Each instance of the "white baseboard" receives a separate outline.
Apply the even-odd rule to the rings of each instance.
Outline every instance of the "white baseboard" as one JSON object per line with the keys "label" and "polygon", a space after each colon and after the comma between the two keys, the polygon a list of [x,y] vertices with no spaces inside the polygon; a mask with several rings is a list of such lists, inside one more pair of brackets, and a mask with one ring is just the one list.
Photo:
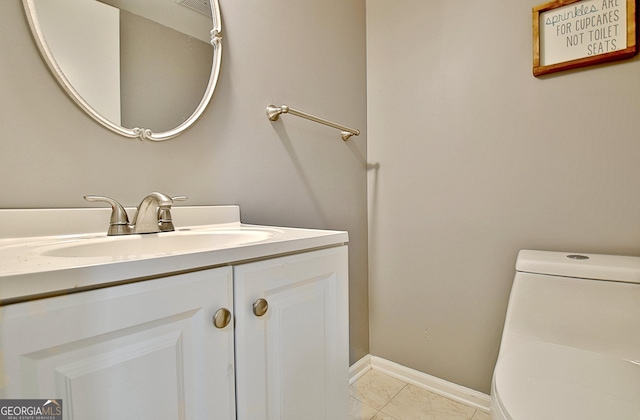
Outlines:
{"label": "white baseboard", "polygon": [[352,365],[349,370],[349,386],[355,382],[368,371],[372,369],[371,362],[371,355],[366,355]]}
{"label": "white baseboard", "polygon": [[390,361],[376,356],[367,355],[352,365],[350,369],[350,385],[371,369],[376,370],[401,380],[405,382],[467,405],[488,413],[490,406],[490,396],[469,388],[464,387]]}

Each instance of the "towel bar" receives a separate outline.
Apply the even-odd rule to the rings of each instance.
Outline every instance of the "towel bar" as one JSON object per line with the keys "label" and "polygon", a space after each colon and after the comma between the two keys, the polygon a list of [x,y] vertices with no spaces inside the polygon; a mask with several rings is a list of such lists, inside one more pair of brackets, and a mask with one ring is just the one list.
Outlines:
{"label": "towel bar", "polygon": [[269,105],[266,110],[266,114],[270,121],[277,121],[280,115],[284,113],[288,113],[297,116],[322,124],[341,130],[341,136],[344,141],[348,140],[352,135],[359,136],[360,130],[349,128],[315,116],[296,110],[285,105],[278,107],[273,105]]}

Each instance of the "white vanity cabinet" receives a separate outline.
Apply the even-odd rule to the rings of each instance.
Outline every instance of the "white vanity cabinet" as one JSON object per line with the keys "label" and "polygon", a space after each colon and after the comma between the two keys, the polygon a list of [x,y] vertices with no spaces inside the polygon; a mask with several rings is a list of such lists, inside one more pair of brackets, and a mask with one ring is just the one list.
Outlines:
{"label": "white vanity cabinet", "polygon": [[[150,419],[183,420],[343,420],[348,416],[348,253],[346,244],[332,247],[242,263],[14,304],[0,307],[0,399],[62,399],[65,420],[129,420]],[[220,309],[228,309],[229,324],[215,326],[213,320]]]}
{"label": "white vanity cabinet", "polygon": [[63,399],[64,418],[68,420],[211,419],[235,419],[233,339],[233,323],[217,329],[211,320],[221,307],[233,311],[232,267],[223,267],[21,303],[0,307],[0,343],[2,351],[0,378],[0,399]]}
{"label": "white vanity cabinet", "polygon": [[236,332],[236,391],[238,420],[268,419],[273,420],[340,420],[348,417],[348,276],[347,246],[332,248],[234,266],[234,273]]}

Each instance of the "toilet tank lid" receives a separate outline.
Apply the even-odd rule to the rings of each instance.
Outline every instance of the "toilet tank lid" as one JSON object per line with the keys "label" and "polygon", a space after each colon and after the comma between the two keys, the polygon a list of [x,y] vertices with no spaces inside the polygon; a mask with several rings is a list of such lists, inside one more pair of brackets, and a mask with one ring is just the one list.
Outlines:
{"label": "toilet tank lid", "polygon": [[593,254],[528,250],[521,250],[518,255],[516,266],[516,271],[530,273],[599,280],[615,281],[640,284],[640,257]]}

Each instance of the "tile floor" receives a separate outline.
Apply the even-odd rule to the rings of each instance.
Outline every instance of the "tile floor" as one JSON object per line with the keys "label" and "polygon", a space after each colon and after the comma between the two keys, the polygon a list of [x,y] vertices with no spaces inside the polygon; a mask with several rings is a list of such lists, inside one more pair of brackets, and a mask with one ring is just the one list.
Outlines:
{"label": "tile floor", "polygon": [[350,386],[350,420],[490,420],[490,414],[430,392],[374,370],[370,370]]}

